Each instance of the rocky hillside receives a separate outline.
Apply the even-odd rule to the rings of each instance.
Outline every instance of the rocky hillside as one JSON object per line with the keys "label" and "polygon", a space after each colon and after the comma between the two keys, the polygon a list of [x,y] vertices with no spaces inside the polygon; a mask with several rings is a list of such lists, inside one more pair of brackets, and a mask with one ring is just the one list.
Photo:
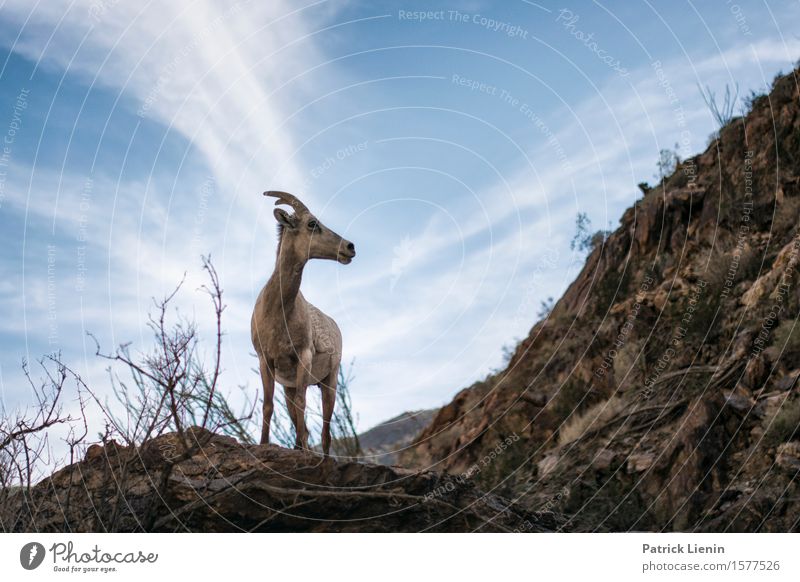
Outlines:
{"label": "rocky hillside", "polygon": [[536,323],[518,347],[505,370],[459,392],[436,416],[401,459],[408,465],[470,475],[481,486],[514,498],[531,511],[552,510],[565,516],[564,530],[798,531],[800,518],[797,473],[800,468],[800,345],[798,261],[800,257],[800,108],[797,71],[776,79],[769,95],[754,97],[747,115],[730,121],[704,152],[678,164],[677,169],[623,214],[619,228],[606,237],[598,237],[583,269],[545,320]]}
{"label": "rocky hillside", "polygon": [[29,493],[19,488],[0,508],[0,521],[4,531],[71,532],[188,532],[289,531],[293,532],[550,531],[558,525],[552,512],[531,513],[498,496],[482,493],[469,481],[430,472],[416,472],[372,464],[334,461],[314,453],[289,450],[273,445],[242,445],[233,439],[192,428],[186,434],[190,446],[188,455],[176,433],[162,435],[137,448],[113,444],[90,446],[83,460],[68,466],[33,487]]}
{"label": "rocky hillside", "polygon": [[537,322],[515,351],[506,369],[462,391],[438,411],[410,445],[405,446],[413,426],[423,415],[401,416],[362,436],[362,445],[387,463],[396,461],[384,454],[398,451],[404,468],[334,459],[268,445],[245,445],[199,428],[149,439],[141,446],[92,445],[83,458],[30,488],[0,489],[0,524],[4,531],[567,531],[797,531],[800,527],[800,492],[796,478],[800,469],[800,276],[800,97],[797,72],[776,79],[769,95],[753,98],[747,116],[731,120],[703,153],[678,164],[676,170],[625,212],[616,231],[598,237],[582,271],[544,321]]}

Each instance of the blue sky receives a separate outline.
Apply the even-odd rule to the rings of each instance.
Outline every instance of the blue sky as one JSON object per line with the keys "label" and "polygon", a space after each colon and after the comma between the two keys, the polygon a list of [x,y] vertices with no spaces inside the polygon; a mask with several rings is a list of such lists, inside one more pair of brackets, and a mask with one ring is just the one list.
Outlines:
{"label": "blue sky", "polygon": [[587,212],[596,228],[616,226],[620,215],[638,196],[637,182],[652,180],[659,149],[678,143],[684,156],[702,151],[715,125],[700,97],[698,83],[721,93],[727,83],[762,92],[800,56],[800,3],[796,1],[680,2],[235,2],[120,2],[113,0],[35,3],[7,0],[0,8],[0,228],[0,390],[6,407],[29,400],[19,362],[57,350],[99,390],[109,384],[85,332],[92,331],[106,348],[128,341],[143,349],[151,342],[146,322],[151,297],[163,295],[188,273],[179,306],[210,333],[206,297],[195,291],[202,281],[200,254],[212,254],[226,292],[224,381],[236,399],[239,385],[258,387],[248,325],[255,297],[272,271],[276,241],[272,205],[260,195],[266,188],[296,192],[324,223],[357,244],[358,257],[349,267],[319,260],[307,266],[303,289],[307,298],[337,319],[344,334],[345,361],[355,360],[352,396],[363,429],[405,410],[437,406],[502,363],[502,348],[528,333],[543,298],[561,295],[583,260],[569,250],[576,212]]}

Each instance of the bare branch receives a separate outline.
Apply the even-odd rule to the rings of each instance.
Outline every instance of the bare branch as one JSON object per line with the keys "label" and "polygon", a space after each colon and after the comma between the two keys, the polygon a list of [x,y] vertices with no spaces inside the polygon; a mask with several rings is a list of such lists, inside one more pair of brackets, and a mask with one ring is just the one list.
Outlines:
{"label": "bare branch", "polygon": [[205,412],[201,426],[205,428],[207,425],[209,414],[212,409],[216,389],[221,369],[220,365],[221,361],[222,335],[222,314],[225,308],[222,299],[222,291],[217,273],[209,256],[202,258],[203,264],[203,268],[207,273],[211,282],[211,286],[202,285],[202,289],[208,294],[211,299],[214,309],[216,325],[216,352],[214,362],[214,370],[210,382],[207,383],[208,387],[208,397]]}

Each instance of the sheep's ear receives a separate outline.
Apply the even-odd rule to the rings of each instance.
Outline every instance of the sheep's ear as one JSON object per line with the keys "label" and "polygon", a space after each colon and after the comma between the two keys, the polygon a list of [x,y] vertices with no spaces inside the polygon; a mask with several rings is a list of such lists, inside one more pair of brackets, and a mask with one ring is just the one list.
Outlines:
{"label": "sheep's ear", "polygon": [[285,228],[294,229],[297,227],[298,221],[296,216],[290,214],[284,210],[277,207],[274,211],[274,215],[278,223]]}

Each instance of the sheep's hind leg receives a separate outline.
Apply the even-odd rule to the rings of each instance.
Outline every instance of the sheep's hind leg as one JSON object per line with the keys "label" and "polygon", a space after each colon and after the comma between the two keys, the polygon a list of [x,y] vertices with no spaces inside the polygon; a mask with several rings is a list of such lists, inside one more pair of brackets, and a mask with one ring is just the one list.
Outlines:
{"label": "sheep's hind leg", "polygon": [[331,441],[331,436],[330,425],[335,406],[338,374],[338,364],[320,384],[322,407],[322,443],[323,453],[325,457],[329,456]]}

